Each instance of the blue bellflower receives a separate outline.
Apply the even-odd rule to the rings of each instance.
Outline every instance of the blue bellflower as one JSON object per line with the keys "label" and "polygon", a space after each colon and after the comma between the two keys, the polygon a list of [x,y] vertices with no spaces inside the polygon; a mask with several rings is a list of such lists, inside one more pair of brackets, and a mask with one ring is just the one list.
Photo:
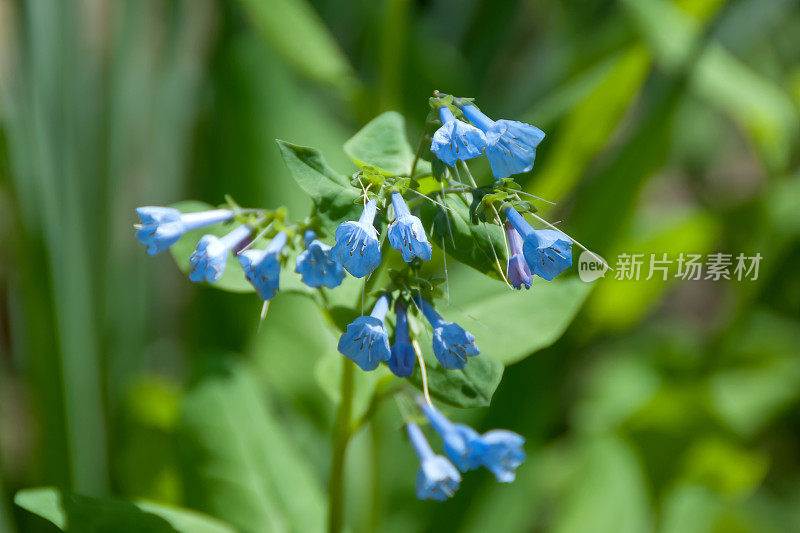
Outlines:
{"label": "blue bellflower", "polygon": [[492,430],[482,435],[476,446],[479,462],[494,474],[498,482],[509,483],[515,481],[515,469],[525,460],[526,456],[522,448],[525,441],[523,437],[513,432],[505,430]]}
{"label": "blue bellflower", "polygon": [[524,461],[526,457],[522,447],[525,441],[523,437],[513,432],[505,430],[493,430],[481,435],[467,425],[454,423],[433,407],[424,402],[420,402],[421,409],[436,432],[441,436],[445,452],[452,462],[463,472],[483,466],[492,472],[498,481],[508,483],[515,480],[515,469]]}
{"label": "blue bellflower", "polygon": [[369,371],[376,369],[380,362],[389,360],[391,352],[387,333],[383,323],[389,304],[389,295],[382,295],[378,300],[369,316],[361,316],[352,322],[340,338],[337,349],[344,355],[355,362],[362,370]]}
{"label": "blue bellflower", "polygon": [[410,441],[421,463],[416,480],[416,496],[421,500],[429,500],[444,501],[453,496],[460,486],[461,476],[457,469],[445,457],[435,454],[425,438],[419,426],[411,421],[405,426]]}
{"label": "blue bellflower", "polygon": [[386,365],[397,376],[402,378],[409,377],[412,373],[415,365],[416,355],[413,347],[410,342],[409,327],[406,308],[402,303],[398,302],[396,306],[396,322],[394,344],[391,348],[391,353]]}
{"label": "blue bellflower", "polygon": [[330,288],[338,287],[342,282],[345,276],[343,266],[330,258],[331,247],[318,240],[314,231],[308,230],[304,234],[305,250],[297,256],[295,272],[301,275],[302,282],[311,287],[315,288],[323,286]]}
{"label": "blue bellflower", "polygon": [[135,209],[140,221],[136,226],[136,238],[143,244],[147,246],[148,255],[154,255],[167,249],[181,238],[184,232],[204,227],[229,220],[233,217],[232,211],[222,209],[191,213],[183,213],[173,208],[153,206],[143,206]]}
{"label": "blue bellflower", "polygon": [[249,236],[251,232],[251,227],[247,225],[242,225],[222,237],[218,237],[214,235],[206,235],[201,238],[196,248],[190,257],[190,269],[189,280],[196,282],[204,281],[215,282],[222,276],[226,266],[228,254],[234,247]]}
{"label": "blue bellflower", "polygon": [[550,281],[567,269],[572,263],[571,239],[561,232],[556,230],[535,230],[513,207],[508,207],[504,211],[509,222],[523,238],[523,255],[532,273]]}
{"label": "blue bellflower", "polygon": [[460,471],[464,472],[478,468],[481,464],[475,445],[480,439],[480,435],[473,429],[466,425],[453,423],[437,410],[425,402],[420,402],[420,407],[433,428],[442,438],[444,450],[449,459],[455,464]]}
{"label": "blue bellflower", "polygon": [[354,277],[361,278],[370,274],[381,263],[381,251],[377,232],[373,226],[373,222],[377,209],[377,202],[373,199],[367,203],[358,221],[349,221],[341,223],[335,233],[336,244],[331,251],[331,257],[345,268]]}
{"label": "blue bellflower", "polygon": [[421,309],[433,328],[433,348],[434,354],[441,365],[448,369],[461,369],[465,367],[468,357],[478,355],[480,351],[475,343],[475,337],[455,323],[445,321],[425,299],[415,295],[414,300]]}
{"label": "blue bellflower", "polygon": [[417,257],[424,261],[431,260],[432,248],[426,237],[422,223],[419,218],[411,214],[408,207],[400,193],[394,192],[391,196],[395,214],[395,219],[388,228],[388,238],[392,248],[401,252],[404,262],[410,262]]}
{"label": "blue bellflower", "polygon": [[456,119],[447,106],[441,106],[438,111],[443,125],[435,132],[432,141],[431,150],[441,161],[450,166],[454,166],[457,160],[466,160],[481,156],[487,143],[484,133],[479,129],[465,122]]}
{"label": "blue bellflower", "polygon": [[244,270],[247,280],[252,284],[260,298],[265,301],[273,298],[279,289],[280,259],[280,253],[286,243],[287,238],[285,232],[279,232],[272,240],[264,250],[249,249],[242,252],[238,255],[238,260]]}
{"label": "blue bellflower", "polygon": [[509,244],[509,257],[507,263],[507,276],[510,283],[516,290],[521,290],[523,286],[527,289],[530,289],[533,279],[530,269],[524,257],[523,250],[523,242],[519,233],[515,230],[513,225],[506,223],[506,231]]}
{"label": "blue bellflower", "polygon": [[485,152],[489,161],[494,176],[499,179],[505,178],[511,175],[527,172],[533,168],[536,152],[536,148],[546,135],[540,129],[528,124],[516,121],[504,120],[493,121],[472,104],[468,104],[461,107],[464,116],[485,133],[486,142]]}

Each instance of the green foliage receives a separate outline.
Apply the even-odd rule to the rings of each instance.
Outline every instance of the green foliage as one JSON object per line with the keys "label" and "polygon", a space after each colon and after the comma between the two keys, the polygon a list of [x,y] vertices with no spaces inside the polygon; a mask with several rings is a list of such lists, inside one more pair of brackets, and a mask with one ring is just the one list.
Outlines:
{"label": "green foliage", "polygon": [[445,312],[445,317],[457,322],[475,335],[482,352],[490,355],[505,366],[514,364],[548,346],[560,338],[573,319],[594,286],[583,282],[574,277],[547,282],[536,281],[528,294],[510,290],[504,285],[495,282],[489,295],[471,301],[462,308],[450,309]]}
{"label": "green foliage", "polygon": [[[336,349],[338,330],[361,311],[363,280],[350,279],[326,296],[333,310],[326,317],[293,274],[290,252],[280,293],[258,332],[258,300],[198,289],[159,257],[146,257],[130,234],[136,205],[165,205],[185,196],[217,201],[230,192],[246,206],[289,206],[292,220],[301,222],[312,202],[323,238],[330,244],[335,225],[361,212],[348,158],[380,168],[386,179],[410,171],[419,131],[423,130],[431,89],[473,95],[491,117],[526,120],[546,130],[533,172],[518,178],[525,191],[559,202],[556,206],[534,202],[544,216],[613,263],[617,253],[763,253],[758,281],[615,281],[611,272],[593,286],[569,277],[513,293],[501,281],[506,244],[497,226],[470,226],[469,201],[450,196],[446,209],[409,192],[440,250],[424,268],[449,275],[437,308],[476,335],[481,352],[461,373],[429,368],[434,399],[473,409],[452,415],[482,431],[504,426],[525,436],[527,458],[512,485],[496,484],[489,474],[471,473],[456,498],[443,506],[413,501],[416,458],[401,435],[396,406],[378,400],[403,382],[381,371],[355,374],[352,424],[369,412],[368,431],[356,431],[348,454],[346,527],[351,531],[548,531],[781,532],[800,522],[795,418],[800,396],[798,300],[798,93],[800,14],[794,1],[628,0],[581,10],[558,4],[478,0],[457,13],[435,4],[265,0],[175,1],[82,6],[10,3],[2,12],[0,91],[0,240],[9,257],[0,270],[0,295],[8,338],[0,371],[4,470],[0,484],[0,530],[30,531],[43,524],[18,508],[8,514],[14,492],[20,506],[69,530],[240,531],[324,529],[331,428],[341,398],[342,360]],[[200,235],[232,229],[231,224],[192,232],[172,249],[183,272]],[[212,353],[245,353],[221,372],[194,372]],[[236,292],[253,292],[233,262],[218,286]],[[77,494],[118,494],[123,500],[20,487],[44,485],[70,486]],[[417,190],[439,202],[440,183],[425,176]],[[478,184],[491,183],[485,160],[469,162]],[[366,305],[386,280],[381,276],[363,295]],[[431,364],[430,342],[421,328],[419,340]],[[419,160],[416,173],[427,174],[429,162]],[[184,507],[140,501],[143,496]]]}
{"label": "green foliage", "polygon": [[445,201],[446,209],[440,205],[426,202],[421,207],[421,218],[426,228],[433,227],[431,241],[456,260],[490,277],[498,280],[502,279],[501,270],[505,270],[500,258],[504,257],[505,243],[502,230],[499,226],[482,223],[475,225],[471,222],[469,203],[461,196],[448,196]]}
{"label": "green foliage", "polygon": [[407,140],[405,129],[405,119],[397,112],[389,111],[373,119],[344,144],[344,152],[359,166],[371,165],[379,169],[388,176],[406,175],[410,173],[414,158],[414,153]]}
{"label": "green foliage", "polygon": [[315,206],[314,216],[321,222],[323,230],[331,236],[340,222],[358,217],[360,210],[356,201],[359,197],[358,193],[350,184],[349,179],[333,170],[325,161],[320,152],[314,149],[295,145],[278,140],[278,144],[285,163],[290,173],[297,183],[312,200]]}
{"label": "green foliage", "polygon": [[20,491],[15,497],[15,504],[49,521],[63,531],[92,532],[113,531],[117,532],[190,533],[234,533],[234,528],[218,520],[197,512],[147,501],[130,502],[107,498],[93,498],[79,495],[63,493],[53,488],[37,488]]}
{"label": "green foliage", "polygon": [[188,392],[184,404],[179,435],[188,501],[192,506],[229,522],[242,531],[283,531],[290,528],[302,531],[318,531],[324,529],[324,501],[318,480],[301,453],[296,449],[268,408],[258,381],[247,364],[233,364],[214,374],[208,375]]}
{"label": "green foliage", "polygon": [[326,83],[339,89],[346,96],[357,87],[357,81],[347,58],[340,49],[335,40],[309,3],[304,0],[238,0],[265,40],[291,65],[302,74],[314,80]]}
{"label": "green foliage", "polygon": [[[453,406],[465,408],[488,406],[495,391],[501,380],[504,366],[491,356],[483,353],[471,358],[463,370],[447,370],[436,364],[428,364],[427,374],[429,389],[432,396],[438,400]],[[416,386],[421,388],[421,375],[418,365],[410,379]]]}

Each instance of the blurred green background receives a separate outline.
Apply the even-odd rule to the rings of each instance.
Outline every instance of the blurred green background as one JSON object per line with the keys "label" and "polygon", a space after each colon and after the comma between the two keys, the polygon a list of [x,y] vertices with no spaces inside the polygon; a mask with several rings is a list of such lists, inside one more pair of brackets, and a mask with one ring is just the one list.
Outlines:
{"label": "blurred green background", "polygon": [[[337,398],[323,386],[339,355],[312,302],[293,295],[278,296],[260,333],[256,333],[259,300],[192,285],[166,256],[148,257],[133,236],[134,208],[191,198],[217,204],[227,192],[245,206],[288,207],[296,219],[310,206],[283,166],[274,137],[321,149],[330,164],[345,174],[356,170],[340,147],[362,125],[385,109],[406,114],[412,146],[417,143],[433,89],[475,98],[488,115],[532,122],[546,132],[533,173],[518,177],[528,191],[558,203],[543,213],[613,263],[617,253],[762,253],[757,281],[598,281],[561,339],[508,368],[490,407],[449,413],[482,429],[505,426],[526,436],[529,457],[512,485],[498,485],[486,471],[468,474],[456,498],[444,504],[417,501],[412,490],[417,461],[401,434],[397,406],[386,401],[373,422],[357,434],[349,452],[347,521],[352,531],[757,532],[800,531],[800,130],[800,4],[790,0],[421,0],[202,0],[0,1],[0,531],[49,531],[53,526],[12,504],[21,488],[54,484],[87,495],[144,498],[200,510],[248,531],[277,530],[315,531],[324,521],[331,429]],[[453,307],[470,303],[478,275],[449,263]],[[235,368],[230,380],[197,380],[222,359]],[[530,329],[549,311],[541,306],[530,308]]]}

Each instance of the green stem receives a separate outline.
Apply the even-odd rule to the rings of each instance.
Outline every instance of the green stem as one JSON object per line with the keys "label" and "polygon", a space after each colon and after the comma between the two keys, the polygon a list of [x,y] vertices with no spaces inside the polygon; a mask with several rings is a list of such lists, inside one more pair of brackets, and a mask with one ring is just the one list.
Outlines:
{"label": "green stem", "polygon": [[341,396],[333,432],[333,449],[331,465],[329,492],[329,532],[336,533],[342,531],[344,512],[344,470],[347,447],[351,436],[351,418],[354,383],[354,363],[346,357],[342,357],[342,363]]}
{"label": "green stem", "polygon": [[429,124],[427,121],[422,132],[415,152],[415,156],[413,161],[409,175],[410,178],[413,179],[415,174],[416,168],[418,164],[424,144],[425,137],[429,129]]}
{"label": "green stem", "polygon": [[370,492],[371,498],[368,520],[370,531],[380,531],[382,515],[382,500],[383,500],[381,479],[382,481],[381,456],[381,428],[377,418],[372,418],[370,422],[371,469],[371,488]]}

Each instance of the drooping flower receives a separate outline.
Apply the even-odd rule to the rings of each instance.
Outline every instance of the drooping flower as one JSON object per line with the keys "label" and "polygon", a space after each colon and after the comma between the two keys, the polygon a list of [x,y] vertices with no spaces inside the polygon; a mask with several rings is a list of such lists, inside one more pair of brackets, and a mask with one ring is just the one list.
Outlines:
{"label": "drooping flower", "polygon": [[206,281],[215,283],[222,275],[226,266],[228,254],[238,243],[249,237],[252,229],[249,225],[242,225],[222,237],[208,234],[202,237],[190,258],[191,270],[189,276],[190,281],[199,282]]}
{"label": "drooping flower", "polygon": [[136,238],[143,244],[147,246],[148,255],[154,255],[167,249],[173,244],[178,241],[184,232],[204,227],[229,220],[233,217],[232,211],[223,209],[191,213],[182,213],[174,208],[154,206],[143,206],[135,209],[140,221],[136,228]]}
{"label": "drooping flower", "polygon": [[301,275],[303,283],[314,288],[322,286],[330,288],[335,288],[341,284],[345,276],[343,266],[330,258],[331,247],[318,240],[314,231],[307,230],[304,236],[305,250],[299,254],[296,260],[296,267],[295,272]]}
{"label": "drooping flower", "polygon": [[525,459],[525,454],[522,448],[525,440],[522,436],[507,430],[491,430],[482,435],[466,425],[454,423],[433,407],[425,402],[420,402],[421,409],[436,432],[441,436],[445,452],[452,462],[463,472],[483,466],[492,472],[498,481],[508,483],[515,480],[515,470]]}
{"label": "drooping flower", "polygon": [[335,233],[336,244],[331,251],[332,259],[342,265],[353,276],[359,278],[369,275],[381,263],[381,251],[377,232],[373,226],[373,222],[377,209],[377,202],[373,199],[367,203],[358,221],[349,221],[341,223]]}
{"label": "drooping flower", "polygon": [[337,349],[344,355],[355,362],[362,370],[369,371],[376,369],[380,362],[389,360],[391,352],[387,333],[384,324],[384,319],[389,307],[389,295],[382,295],[376,303],[370,315],[357,318],[350,324],[340,338]]}
{"label": "drooping flower", "polygon": [[430,405],[424,402],[420,402],[420,407],[433,428],[442,438],[444,450],[449,459],[455,464],[460,471],[464,472],[478,468],[481,464],[475,445],[480,439],[480,434],[467,425],[453,423],[440,412]]}
{"label": "drooping flower", "polygon": [[411,214],[408,207],[400,193],[394,192],[391,196],[396,218],[390,225],[388,229],[388,238],[392,248],[401,252],[405,262],[410,262],[417,257],[426,261],[431,259],[432,248],[426,237],[422,223],[419,218]]}
{"label": "drooping flower", "polygon": [[285,245],[287,238],[285,232],[279,232],[272,240],[264,250],[247,249],[238,255],[238,260],[244,270],[246,278],[254,287],[259,297],[264,301],[272,299],[279,289],[280,259],[280,252]]}
{"label": "drooping flower", "polygon": [[515,469],[525,460],[526,456],[522,448],[525,440],[522,436],[507,430],[492,430],[483,434],[476,446],[480,463],[494,474],[499,482],[509,483],[515,480]]}
{"label": "drooping flower", "polygon": [[386,365],[397,376],[402,378],[409,377],[412,373],[415,365],[416,355],[413,347],[410,342],[409,327],[406,308],[402,303],[398,302],[396,306],[396,322],[394,344],[391,348],[391,353]]}
{"label": "drooping flower", "polygon": [[475,343],[475,337],[460,326],[452,322],[445,321],[435,310],[431,304],[419,296],[415,296],[414,300],[430,323],[433,329],[433,348],[434,354],[441,365],[448,369],[461,369],[466,365],[468,357],[478,355],[480,351]]}
{"label": "drooping flower", "polygon": [[460,486],[461,476],[457,469],[443,456],[434,454],[419,426],[412,422],[408,422],[405,427],[410,441],[421,463],[416,480],[416,495],[421,500],[431,499],[438,501],[444,501],[453,496]]}
{"label": "drooping flower", "polygon": [[533,280],[531,272],[524,257],[523,250],[523,242],[519,233],[515,230],[513,225],[506,223],[506,231],[509,244],[509,257],[507,263],[507,276],[510,283],[516,290],[521,290],[523,286],[527,289],[530,289]]}
{"label": "drooping flower", "polygon": [[572,240],[560,231],[554,230],[535,230],[515,208],[507,207],[504,212],[509,222],[523,238],[523,255],[532,273],[537,275],[548,281],[553,279],[569,267],[572,263]]}
{"label": "drooping flower", "polygon": [[432,141],[431,150],[441,161],[450,166],[454,166],[457,160],[466,160],[481,156],[487,143],[484,133],[479,129],[465,122],[456,119],[450,109],[446,106],[441,106],[438,111],[443,125],[435,132]]}
{"label": "drooping flower", "polygon": [[484,132],[486,140],[485,152],[489,161],[494,176],[499,179],[505,178],[511,175],[527,172],[533,168],[536,152],[536,148],[545,136],[544,132],[534,126],[521,122],[502,119],[493,121],[472,104],[462,105],[461,110],[467,119]]}

